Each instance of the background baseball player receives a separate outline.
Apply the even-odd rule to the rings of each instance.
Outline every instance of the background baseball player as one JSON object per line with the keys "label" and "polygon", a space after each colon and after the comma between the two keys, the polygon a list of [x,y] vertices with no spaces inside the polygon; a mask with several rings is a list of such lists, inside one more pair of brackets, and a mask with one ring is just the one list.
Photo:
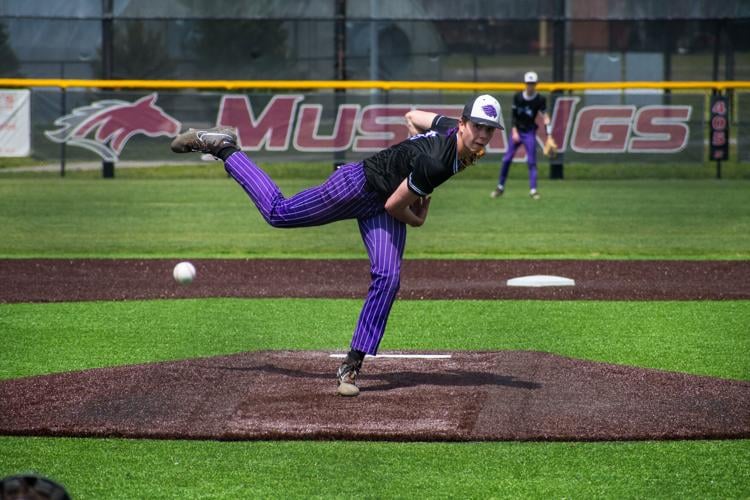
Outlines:
{"label": "background baseball player", "polygon": [[371,263],[371,283],[352,338],[350,352],[337,371],[338,394],[355,397],[359,392],[355,381],[366,354],[375,355],[383,336],[390,311],[400,286],[400,272],[406,237],[406,225],[418,227],[425,223],[430,203],[429,196],[435,188],[479,158],[483,153],[495,130],[502,127],[501,109],[497,100],[488,94],[471,99],[465,106],[461,119],[450,122],[453,126],[415,136],[363,160],[340,167],[322,184],[286,198],[272,179],[239,149],[234,131],[230,129],[189,130],[175,138],[171,145],[172,150],[179,153],[196,152],[211,154],[224,161],[225,169],[240,184],[266,221],[273,227],[285,228],[315,226],[346,219],[356,219]]}
{"label": "background baseball player", "polygon": [[547,154],[554,155],[556,147],[551,136],[550,118],[546,112],[546,99],[535,91],[538,80],[538,74],[531,71],[524,74],[525,90],[514,94],[511,113],[512,119],[511,135],[508,148],[503,158],[498,185],[491,193],[491,198],[497,198],[504,193],[507,178],[512,160],[518,148],[522,143],[526,151],[529,174],[530,196],[534,199],[541,198],[537,189],[536,134],[537,128],[537,120],[540,116],[544,124],[547,136],[545,150]]}

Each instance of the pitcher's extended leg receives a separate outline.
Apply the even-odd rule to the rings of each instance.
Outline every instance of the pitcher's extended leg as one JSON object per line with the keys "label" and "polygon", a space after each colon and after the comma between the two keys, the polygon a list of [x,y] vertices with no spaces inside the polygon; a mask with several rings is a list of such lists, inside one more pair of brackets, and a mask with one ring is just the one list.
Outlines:
{"label": "pitcher's extended leg", "polygon": [[241,186],[254,203],[265,220],[274,227],[300,227],[320,225],[339,220],[362,217],[375,211],[380,203],[375,193],[367,191],[364,171],[361,164],[356,163],[343,166],[337,170],[322,184],[305,190],[286,199],[276,183],[246,155],[239,150],[225,160],[225,169]]}

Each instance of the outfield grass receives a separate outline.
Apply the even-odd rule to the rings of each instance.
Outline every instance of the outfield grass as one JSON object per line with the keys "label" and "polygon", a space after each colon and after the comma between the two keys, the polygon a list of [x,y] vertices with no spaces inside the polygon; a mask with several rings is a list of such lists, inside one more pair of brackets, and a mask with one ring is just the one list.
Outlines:
{"label": "outfield grass", "polygon": [[[617,157],[609,155],[604,162],[568,163],[564,164],[564,176],[567,180],[675,179],[696,179],[713,180],[717,178],[717,162],[688,163],[684,162],[616,162]],[[215,179],[228,177],[218,161],[200,161],[193,157],[184,162],[143,166],[137,163],[119,164],[115,169],[115,179]],[[39,160],[28,158],[0,158],[0,179],[61,179],[60,166],[54,162],[41,165]],[[323,179],[331,173],[332,161],[308,161],[304,162],[258,162],[275,179]],[[478,164],[461,173],[461,178],[485,179],[491,183],[497,181],[501,155],[489,155]],[[96,161],[79,164],[67,164],[64,177],[69,180],[94,179],[102,180],[101,163]],[[750,163],[735,161],[721,162],[721,180],[750,179]],[[525,185],[528,178],[526,163],[515,160],[511,169],[509,178],[514,184],[517,179]],[[546,160],[538,164],[539,179],[543,185],[549,179],[550,167]]]}
{"label": "outfield grass", "polygon": [[[0,437],[0,476],[33,470],[60,480],[76,498],[302,498],[307,497],[546,498],[750,498],[750,440],[607,443],[506,443],[222,442]],[[438,189],[427,226],[410,231],[406,257],[503,258],[516,257],[746,259],[750,257],[750,183],[740,166],[738,178],[722,181],[710,179],[571,179],[561,182],[542,181],[543,200],[535,203],[527,197],[524,166],[515,166],[506,198],[489,200],[495,169],[472,171]],[[342,222],[324,228],[286,231],[267,228],[239,188],[218,170],[187,167],[193,174],[171,168],[120,171],[116,180],[98,180],[89,173],[59,179],[49,175],[0,176],[0,257],[364,257],[355,223]],[[533,349],[586,359],[750,381],[750,301],[638,302],[555,301],[397,301],[382,349],[457,350]],[[362,301],[356,300],[290,299],[173,300],[0,305],[0,379],[81,369],[269,349],[345,349]],[[295,166],[274,171],[287,194],[320,181],[326,170]]]}
{"label": "outfield grass", "polygon": [[[466,176],[442,186],[434,196],[427,225],[409,231],[406,257],[493,258],[637,258],[746,259],[750,257],[750,181],[676,180],[567,181],[543,184],[541,201],[530,200],[523,179],[510,184],[503,199],[489,199],[493,181]],[[140,180],[3,179],[0,183],[0,226],[4,235],[0,242],[0,257],[309,257],[366,257],[355,221],[345,221],[317,228],[282,230],[270,228],[234,181],[222,179]],[[292,194],[317,182],[310,179],[282,179],[279,183],[285,193]]]}

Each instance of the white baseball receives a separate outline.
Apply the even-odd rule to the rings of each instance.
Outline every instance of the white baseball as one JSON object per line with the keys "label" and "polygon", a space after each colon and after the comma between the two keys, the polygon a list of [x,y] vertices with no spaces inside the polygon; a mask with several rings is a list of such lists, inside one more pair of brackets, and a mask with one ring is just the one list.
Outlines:
{"label": "white baseball", "polygon": [[176,281],[181,284],[189,284],[195,279],[196,275],[196,270],[194,266],[189,262],[179,262],[174,268],[173,272],[173,276]]}

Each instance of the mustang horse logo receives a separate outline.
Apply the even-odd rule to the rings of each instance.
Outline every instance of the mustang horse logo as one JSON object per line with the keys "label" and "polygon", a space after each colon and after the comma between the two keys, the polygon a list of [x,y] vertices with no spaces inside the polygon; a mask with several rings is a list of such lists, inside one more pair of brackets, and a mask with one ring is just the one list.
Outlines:
{"label": "mustang horse logo", "polygon": [[[52,131],[45,131],[45,135],[54,142],[70,144],[86,148],[97,153],[106,161],[116,161],[127,141],[136,134],[143,134],[149,137],[165,136],[174,137],[180,132],[181,123],[169,116],[159,107],[155,105],[157,94],[153,93],[132,103],[120,100],[107,100],[97,101],[88,106],[75,108],[72,113],[59,118],[54,123],[59,129]],[[91,133],[93,138],[86,138]]]}

